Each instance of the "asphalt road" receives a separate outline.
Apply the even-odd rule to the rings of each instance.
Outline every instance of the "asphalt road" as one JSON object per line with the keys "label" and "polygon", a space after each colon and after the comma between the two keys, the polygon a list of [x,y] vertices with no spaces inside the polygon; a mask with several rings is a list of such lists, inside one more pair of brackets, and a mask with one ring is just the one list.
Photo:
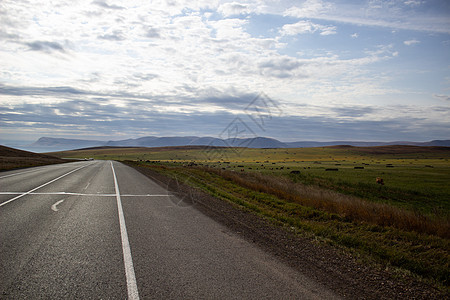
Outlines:
{"label": "asphalt road", "polygon": [[0,173],[0,299],[59,299],[63,298],[80,299],[200,299],[338,299],[335,294],[294,270],[196,210],[194,206],[182,205],[168,191],[133,169],[117,162],[103,161],[83,161],[74,163],[47,166]]}

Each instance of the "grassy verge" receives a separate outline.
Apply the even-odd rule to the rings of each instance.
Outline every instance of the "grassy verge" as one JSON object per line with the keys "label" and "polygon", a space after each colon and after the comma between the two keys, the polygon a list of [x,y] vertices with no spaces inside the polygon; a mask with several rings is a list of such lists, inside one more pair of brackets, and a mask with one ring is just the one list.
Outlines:
{"label": "grassy verge", "polygon": [[449,239],[449,219],[433,219],[421,214],[383,203],[374,203],[318,187],[309,186],[296,182],[291,178],[253,173],[242,173],[219,169],[200,167],[188,167],[152,164],[143,162],[132,162],[166,175],[184,180],[189,184],[223,200],[228,201],[239,207],[253,212],[277,224],[291,228],[301,234],[318,237],[327,242],[349,250],[367,259],[406,271],[431,281],[448,290],[450,272]]}
{"label": "grassy verge", "polygon": [[[255,173],[272,176],[285,177],[292,181],[314,187],[318,186],[344,194],[351,195],[373,202],[388,204],[433,218],[450,218],[450,212],[450,147],[423,147],[401,146],[371,147],[330,147],[287,149],[248,149],[226,148],[209,149],[199,146],[188,147],[140,148],[114,148],[68,151],[53,154],[62,157],[93,157],[97,159],[157,161],[173,164],[185,165],[193,162],[199,165],[222,169],[239,171],[243,170],[247,173]],[[376,177],[382,177],[386,185],[380,186],[375,183]],[[326,171],[330,169],[336,169],[339,171]],[[299,174],[290,174],[294,170]]]}

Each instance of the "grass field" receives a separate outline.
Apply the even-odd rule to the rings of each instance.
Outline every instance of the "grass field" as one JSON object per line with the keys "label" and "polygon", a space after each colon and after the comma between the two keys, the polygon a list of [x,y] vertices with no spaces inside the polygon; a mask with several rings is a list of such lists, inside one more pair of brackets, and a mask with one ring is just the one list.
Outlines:
{"label": "grass field", "polygon": [[[335,147],[286,149],[260,149],[218,148],[212,150],[204,147],[134,148],[112,148],[61,152],[53,154],[60,157],[77,158],[92,157],[96,159],[158,161],[164,164],[176,164],[185,165],[192,162],[210,167],[237,171],[252,172],[275,176],[285,176],[296,182],[317,186],[360,197],[370,201],[386,203],[433,216],[450,216],[450,148],[401,146],[357,148],[358,147]],[[384,178],[385,186],[379,185],[374,181],[378,177]],[[291,174],[292,171],[299,171],[299,174]],[[327,169],[338,169],[338,171],[327,171]]]}
{"label": "grass field", "polygon": [[[378,263],[385,267],[415,275],[430,281],[447,290],[450,283],[450,168],[450,148],[394,146],[362,148],[340,146],[336,147],[289,149],[210,149],[203,147],[141,148],[112,148],[52,153],[60,157],[108,159],[127,161],[131,165],[147,168],[186,183],[282,226],[299,234],[331,244],[351,252],[363,260]],[[380,185],[374,180],[381,176],[386,184]]]}

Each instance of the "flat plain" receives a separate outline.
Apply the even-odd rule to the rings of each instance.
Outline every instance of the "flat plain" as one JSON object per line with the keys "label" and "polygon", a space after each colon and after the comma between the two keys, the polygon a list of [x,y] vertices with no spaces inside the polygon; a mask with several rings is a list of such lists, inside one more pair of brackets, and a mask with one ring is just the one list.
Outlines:
{"label": "flat plain", "polygon": [[[399,275],[415,276],[448,292],[450,263],[450,147],[385,146],[381,147],[355,147],[343,146],[312,148],[278,149],[216,148],[191,146],[187,147],[146,148],[101,148],[51,153],[57,157],[107,159],[123,161],[132,166],[158,173],[194,187],[272,222],[276,226],[280,226],[321,243],[331,244],[357,257],[362,261],[390,270]],[[384,185],[376,183],[376,177],[383,178]]]}
{"label": "flat plain", "polygon": [[[216,148],[196,147],[139,148],[102,148],[51,153],[55,156],[69,158],[86,158],[120,160],[119,161],[129,160],[158,163],[162,165],[185,166],[192,164],[240,172],[251,172],[274,176],[284,176],[306,184],[321,186],[341,192],[363,197],[368,200],[384,202],[433,215],[438,214],[448,216],[450,209],[450,148],[446,147],[387,146],[381,147],[354,147],[344,146],[313,148],[278,149]],[[383,177],[384,187],[376,184],[376,177]]]}

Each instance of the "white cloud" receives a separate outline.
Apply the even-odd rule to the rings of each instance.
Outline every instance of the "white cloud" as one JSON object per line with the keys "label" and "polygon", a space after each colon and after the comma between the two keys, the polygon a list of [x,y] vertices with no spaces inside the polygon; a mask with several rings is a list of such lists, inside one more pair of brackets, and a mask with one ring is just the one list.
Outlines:
{"label": "white cloud", "polygon": [[318,28],[320,31],[320,35],[332,35],[338,33],[336,32],[337,28],[334,26],[321,26]]}
{"label": "white cloud", "polygon": [[236,2],[233,2],[229,3],[225,3],[219,6],[217,10],[220,13],[226,17],[232,16],[235,15],[248,14],[252,12],[254,10],[247,4],[243,4]]}
{"label": "white cloud", "polygon": [[297,6],[293,6],[288,9],[284,10],[284,15],[293,17],[302,18],[311,18],[321,14],[330,11],[333,6],[332,4],[321,0],[306,0],[301,4]]}
{"label": "white cloud", "polygon": [[[290,1],[263,1],[249,0],[244,2],[194,1],[102,1],[82,0],[57,6],[48,1],[22,2],[4,0],[6,10],[0,12],[3,18],[0,25],[0,59],[1,63],[0,82],[15,87],[29,87],[28,91],[38,91],[18,95],[11,92],[1,95],[0,107],[43,103],[47,105],[85,101],[71,110],[82,114],[80,107],[87,106],[93,109],[104,106],[118,118],[123,118],[122,109],[137,106],[140,110],[130,110],[127,116],[144,112],[175,114],[201,113],[205,111],[235,113],[240,111],[230,104],[226,95],[233,95],[232,99],[249,100],[240,96],[264,91],[269,95],[274,95],[285,104],[287,115],[297,116],[307,111],[312,116],[326,117],[327,111],[310,108],[309,112],[298,104],[339,106],[344,103],[353,104],[362,101],[389,101],[394,98],[385,99],[386,95],[401,95],[401,89],[392,85],[392,70],[387,62],[399,54],[392,46],[374,46],[386,42],[373,37],[371,43],[366,44],[365,28],[349,25],[349,32],[339,28],[341,21],[357,22],[365,15],[353,6],[332,6],[324,1],[305,1],[293,8]],[[358,31],[364,39],[350,41],[343,52],[341,45],[328,44],[334,39],[298,37],[303,34],[329,35],[344,32],[343,41],[348,40],[351,33]],[[365,24],[390,24],[389,17],[376,19],[373,14]],[[254,21],[265,17],[263,13],[277,14],[261,27]],[[215,103],[200,101],[212,95],[222,100]],[[445,91],[436,90],[436,98],[443,99]],[[367,116],[375,118],[381,116],[375,111]],[[313,43],[318,40],[323,44],[319,47]],[[361,44],[357,49],[349,44]],[[354,33],[350,37],[357,38],[360,34]],[[416,38],[422,39],[418,32]]]}
{"label": "white cloud", "polygon": [[405,3],[403,4],[410,6],[419,6],[423,4],[424,2],[425,1],[417,0],[407,0],[403,2]]}
{"label": "white cloud", "polygon": [[216,31],[216,39],[233,39],[250,38],[250,35],[244,30],[243,26],[249,22],[247,20],[237,19],[225,19],[217,21],[211,21],[207,23],[212,26]]}
{"label": "white cloud", "polygon": [[413,40],[407,40],[403,42],[404,44],[408,46],[415,45],[420,43],[420,41],[415,39],[411,39]]}
{"label": "white cloud", "polygon": [[319,31],[321,35],[327,35],[336,34],[336,27],[334,26],[327,26],[313,23],[310,21],[299,21],[299,22],[292,24],[288,24],[284,25],[280,31],[281,34],[286,36],[293,35],[309,33],[313,33],[317,31]]}
{"label": "white cloud", "polygon": [[436,12],[414,9],[410,9],[422,5],[422,1],[376,1],[343,1],[338,4],[330,1],[312,0],[306,0],[301,3],[287,8],[279,14],[303,19],[307,18],[312,19],[367,26],[385,27],[388,28],[435,32],[446,33],[450,33],[450,19],[448,16],[448,3],[446,8]]}
{"label": "white cloud", "polygon": [[299,21],[299,22],[292,24],[287,24],[282,27],[281,32],[282,35],[294,35],[306,33],[311,33],[315,31],[316,29],[315,30],[314,24],[309,21]]}

